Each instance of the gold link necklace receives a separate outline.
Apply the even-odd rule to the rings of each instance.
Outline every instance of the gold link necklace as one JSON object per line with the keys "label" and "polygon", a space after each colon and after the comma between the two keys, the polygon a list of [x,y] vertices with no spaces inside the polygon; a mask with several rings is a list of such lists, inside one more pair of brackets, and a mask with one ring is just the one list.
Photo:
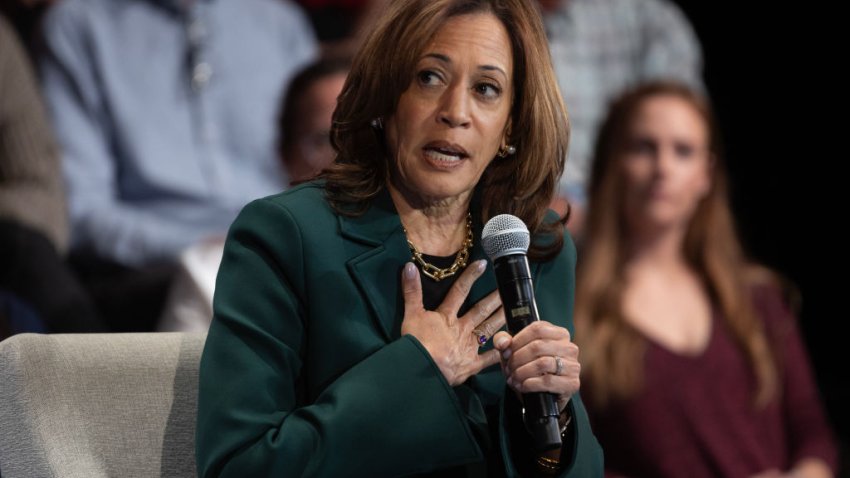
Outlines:
{"label": "gold link necklace", "polygon": [[[422,273],[433,280],[438,281],[452,276],[467,265],[469,257],[469,251],[473,243],[472,222],[471,213],[468,213],[466,224],[466,237],[462,243],[460,251],[456,255],[454,262],[450,267],[441,269],[425,261],[422,254],[409,239],[407,239],[408,245],[412,253],[412,260],[416,262],[422,269]],[[405,235],[407,234],[406,229],[404,229]]]}

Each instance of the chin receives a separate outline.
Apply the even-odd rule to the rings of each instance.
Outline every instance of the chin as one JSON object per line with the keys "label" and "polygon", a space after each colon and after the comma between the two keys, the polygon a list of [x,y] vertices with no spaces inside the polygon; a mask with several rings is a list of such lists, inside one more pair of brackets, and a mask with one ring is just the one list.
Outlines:
{"label": "chin", "polygon": [[653,215],[645,216],[644,221],[647,225],[657,229],[664,229],[664,230],[686,226],[690,221],[691,217],[684,217],[679,214],[666,214],[662,215]]}
{"label": "chin", "polygon": [[407,188],[412,192],[423,197],[438,199],[449,198],[457,196],[474,189],[475,185],[463,184],[451,180],[456,178],[444,177],[435,177],[429,176],[414,182],[407,182]]}
{"label": "chin", "polygon": [[435,200],[449,199],[463,194],[466,190],[450,188],[432,188],[434,187],[417,190],[414,190],[415,193],[423,197]]}

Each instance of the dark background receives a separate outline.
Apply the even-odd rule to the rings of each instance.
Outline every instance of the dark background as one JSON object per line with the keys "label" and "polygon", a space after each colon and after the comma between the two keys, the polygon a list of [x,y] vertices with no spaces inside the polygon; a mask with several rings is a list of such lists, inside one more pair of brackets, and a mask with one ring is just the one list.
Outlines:
{"label": "dark background", "polygon": [[822,9],[809,11],[799,1],[792,4],[749,2],[719,3],[696,0],[675,0],[691,21],[703,46],[706,85],[717,114],[732,183],[732,202],[745,247],[754,258],[785,275],[799,288],[802,298],[800,322],[832,424],[843,445],[843,476],[850,476],[848,448],[850,429],[850,382],[847,367],[845,330],[848,316],[844,304],[850,293],[846,288],[847,255],[842,238],[848,202],[843,195],[850,187],[839,183],[846,155],[842,143],[850,139],[839,104],[845,102],[837,73],[846,56],[835,51],[847,41],[836,38],[850,26],[830,26],[830,13]]}

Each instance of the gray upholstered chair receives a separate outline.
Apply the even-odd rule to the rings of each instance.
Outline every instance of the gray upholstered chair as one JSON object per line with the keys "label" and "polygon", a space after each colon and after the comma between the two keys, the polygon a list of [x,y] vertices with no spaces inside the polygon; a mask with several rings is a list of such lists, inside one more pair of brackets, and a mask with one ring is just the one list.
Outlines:
{"label": "gray upholstered chair", "polygon": [[206,334],[164,333],[132,333],[128,334],[16,335],[0,343],[0,474],[5,478],[30,477],[195,477],[194,440],[199,362]]}

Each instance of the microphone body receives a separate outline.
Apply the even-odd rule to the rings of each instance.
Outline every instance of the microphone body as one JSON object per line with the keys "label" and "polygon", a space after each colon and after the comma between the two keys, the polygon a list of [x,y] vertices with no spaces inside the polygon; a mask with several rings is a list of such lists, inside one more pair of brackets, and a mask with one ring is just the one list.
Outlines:
{"label": "microphone body", "polygon": [[[528,230],[518,217],[507,215],[499,215],[490,220],[485,227],[482,239],[485,250],[493,262],[500,296],[505,314],[508,330],[513,336],[533,322],[540,320],[535,299],[531,275],[526,253],[530,241]],[[558,420],[559,412],[555,394],[542,392],[523,393],[524,415],[525,425],[532,437],[535,448],[540,451],[560,448],[562,444]],[[506,220],[511,227],[497,227],[504,224]]]}

